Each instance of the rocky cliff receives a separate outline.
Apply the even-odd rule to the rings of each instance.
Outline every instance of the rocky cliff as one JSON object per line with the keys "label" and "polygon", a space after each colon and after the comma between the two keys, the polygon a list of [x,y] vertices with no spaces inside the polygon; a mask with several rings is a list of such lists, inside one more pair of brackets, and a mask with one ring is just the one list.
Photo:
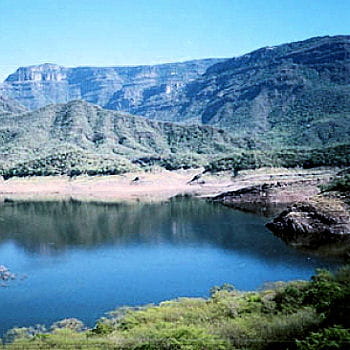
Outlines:
{"label": "rocky cliff", "polygon": [[53,64],[45,64],[20,68],[14,73],[10,75],[0,87],[0,94],[15,99],[30,109],[36,109],[49,104],[62,103],[77,99],[81,99],[108,108],[135,113],[141,105],[156,103],[160,98],[162,102],[170,100],[176,91],[185,84],[193,80],[205,72],[208,67],[223,60],[220,59],[204,59],[185,62],[146,66],[124,67],[84,67],[68,68]]}
{"label": "rocky cliff", "polygon": [[226,60],[211,59],[152,66],[96,68],[90,67],[66,68],[50,64],[21,68],[8,77],[0,89],[0,94],[17,100],[28,108],[32,109],[52,103],[60,103],[75,99],[82,99],[110,109],[125,111],[152,119],[175,122],[204,124],[227,128],[242,140],[248,140],[252,148],[273,148],[304,146],[320,147],[350,142],[350,36],[325,36],[272,47],[265,47],[242,56]]}
{"label": "rocky cliff", "polygon": [[312,248],[314,249],[327,245],[337,243],[343,243],[347,248],[347,254],[350,254],[350,221],[349,206],[338,198],[326,196],[318,196],[309,201],[305,202],[295,203],[291,207],[284,211],[271,222],[267,223],[268,228],[288,243],[298,247]]}
{"label": "rocky cliff", "polygon": [[204,75],[189,83],[179,92],[172,104],[157,107],[157,118],[181,121],[194,121],[204,124],[216,125],[229,128],[241,136],[246,135],[252,142],[264,147],[286,145],[312,145],[317,146],[349,140],[350,130],[350,36],[336,36],[334,37],[319,37],[275,47],[266,47],[236,58],[211,66]]}

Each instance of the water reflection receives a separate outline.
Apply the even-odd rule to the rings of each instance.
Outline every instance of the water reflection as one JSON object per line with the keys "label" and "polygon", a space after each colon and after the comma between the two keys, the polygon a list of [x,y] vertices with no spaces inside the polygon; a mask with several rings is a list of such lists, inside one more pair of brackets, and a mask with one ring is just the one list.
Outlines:
{"label": "water reflection", "polygon": [[180,245],[212,245],[225,249],[243,252],[270,260],[277,261],[284,260],[289,256],[297,254],[264,228],[265,219],[255,215],[232,210],[219,204],[208,203],[202,200],[178,199],[161,203],[139,203],[129,204],[125,203],[111,204],[78,202],[74,201],[52,202],[16,202],[3,204],[0,208],[0,243],[10,239],[24,248],[27,252],[46,255],[57,254],[71,247],[79,246],[89,249],[97,246],[110,244],[117,245],[163,244]]}
{"label": "water reflection", "polygon": [[0,262],[19,275],[28,275],[24,281],[16,280],[7,288],[0,289],[0,335],[7,329],[17,326],[27,326],[39,323],[47,325],[67,317],[76,317],[91,325],[106,312],[123,305],[138,305],[158,302],[182,296],[207,296],[210,287],[228,282],[244,290],[255,289],[267,281],[299,279],[309,278],[317,267],[336,267],[331,260],[312,258],[286,245],[278,238],[272,235],[264,226],[266,218],[249,213],[237,211],[218,204],[198,200],[182,198],[162,203],[108,204],[69,202],[21,202],[5,203],[0,206]]}

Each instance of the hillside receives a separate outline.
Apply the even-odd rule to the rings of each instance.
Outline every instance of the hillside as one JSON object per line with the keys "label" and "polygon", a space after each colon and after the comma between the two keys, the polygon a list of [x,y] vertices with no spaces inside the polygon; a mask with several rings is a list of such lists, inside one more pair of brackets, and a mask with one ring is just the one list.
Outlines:
{"label": "hillside", "polygon": [[294,146],[307,145],[320,146],[349,141],[350,125],[350,36],[336,36],[334,37],[319,37],[275,47],[266,47],[239,57],[211,66],[204,75],[186,85],[172,105],[158,106],[157,118],[175,121],[189,121],[229,128],[238,135],[245,135],[258,145],[267,147],[271,145],[279,146],[283,145]]}
{"label": "hillside", "polygon": [[12,99],[6,98],[2,96],[0,96],[0,115],[16,114],[23,113],[27,111],[27,109],[21,105],[16,101]]}
{"label": "hillside", "polygon": [[84,67],[68,68],[54,64],[45,64],[20,68],[14,73],[10,75],[0,87],[0,94],[15,99],[28,108],[32,110],[51,104],[63,103],[73,100],[80,99],[112,109],[125,111],[136,114],[140,105],[155,103],[159,98],[163,102],[170,99],[177,90],[186,83],[196,78],[205,72],[208,67],[223,60],[221,59],[204,59],[192,61],[149,66],[91,67]]}
{"label": "hillside", "polygon": [[249,139],[251,148],[273,148],[303,146],[321,147],[349,142],[350,126],[350,36],[324,36],[273,47],[265,47],[242,56],[226,60],[211,59],[152,66],[95,68],[88,67],[66,68],[49,64],[20,68],[6,79],[0,88],[1,94],[15,99],[27,107],[33,109],[52,103],[60,103],[75,99],[82,99],[109,109],[124,111],[152,119],[175,122],[204,124],[227,128],[240,140]]}
{"label": "hillside", "polygon": [[130,170],[138,165],[148,165],[157,162],[168,168],[187,167],[195,166],[215,155],[229,153],[239,146],[235,139],[229,134],[221,130],[206,126],[184,126],[168,123],[157,122],[119,112],[106,110],[82,101],[73,101],[67,104],[51,105],[35,111],[17,115],[8,115],[0,116],[0,151],[3,156],[0,165],[5,169],[15,168],[13,175],[30,175],[32,170],[38,175],[48,174],[52,171],[60,173],[66,173],[72,170],[84,171],[102,169],[106,173],[116,173]]}

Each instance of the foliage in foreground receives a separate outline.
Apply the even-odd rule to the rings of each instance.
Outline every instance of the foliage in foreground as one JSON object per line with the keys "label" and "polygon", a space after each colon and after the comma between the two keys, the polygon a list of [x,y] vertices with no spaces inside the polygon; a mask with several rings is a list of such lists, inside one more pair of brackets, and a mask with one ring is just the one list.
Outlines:
{"label": "foliage in foreground", "polygon": [[285,283],[281,282],[273,284],[267,289],[254,292],[239,292],[229,285],[212,288],[210,299],[186,298],[164,302],[157,306],[118,309],[98,321],[94,329],[86,330],[78,320],[70,319],[57,322],[48,331],[41,327],[12,329],[8,334],[6,339],[13,342],[4,346],[6,350],[22,348],[38,349],[49,348],[57,349],[74,348],[95,349],[178,350],[273,349],[290,349],[305,350],[348,349],[350,338],[350,266],[341,269],[335,274],[320,269],[310,282],[300,281]]}

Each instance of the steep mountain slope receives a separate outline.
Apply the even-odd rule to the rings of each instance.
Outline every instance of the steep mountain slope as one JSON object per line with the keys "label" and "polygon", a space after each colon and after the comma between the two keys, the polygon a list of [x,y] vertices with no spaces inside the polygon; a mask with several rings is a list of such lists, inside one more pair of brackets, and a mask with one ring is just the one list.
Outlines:
{"label": "steep mountain slope", "polygon": [[27,110],[24,106],[20,105],[17,101],[7,98],[0,96],[0,115],[15,114],[23,113],[27,111]]}
{"label": "steep mountain slope", "polygon": [[67,104],[51,105],[35,111],[14,116],[10,115],[0,116],[0,167],[5,168],[17,167],[21,163],[30,163],[30,167],[47,167],[60,168],[64,172],[74,168],[74,164],[85,169],[115,166],[122,163],[123,170],[128,170],[132,162],[143,165],[155,161],[159,162],[169,158],[169,167],[176,166],[176,162],[187,162],[190,167],[197,161],[208,159],[212,156],[231,152],[239,145],[231,135],[221,130],[206,126],[187,126],[158,122],[114,111],[109,111],[82,101],[73,101]]}
{"label": "steep mountain slope", "polygon": [[304,41],[286,44],[275,47],[266,47],[236,58],[225,60],[203,60],[154,66],[98,68],[65,68],[53,65],[45,65],[21,68],[7,78],[6,82],[0,87],[2,94],[16,99],[30,108],[80,98],[110,109],[125,111],[152,119],[175,122],[211,125],[229,129],[242,144],[249,140],[248,148],[271,149],[290,147],[311,147],[320,148],[339,144],[350,143],[350,36],[315,37]]}
{"label": "steep mountain slope", "polygon": [[10,75],[0,87],[0,92],[4,95],[15,99],[30,109],[36,109],[49,104],[64,103],[71,100],[80,99],[112,109],[134,112],[134,108],[154,99],[161,95],[162,102],[170,99],[174,92],[186,83],[198,77],[210,66],[223,60],[220,59],[204,59],[185,62],[148,66],[122,67],[86,67],[68,68],[52,64],[45,64],[20,68],[14,73]]}
{"label": "steep mountain slope", "polygon": [[337,36],[333,37],[319,37],[275,47],[266,47],[242,56],[215,65],[209,68],[206,73],[194,81],[187,84],[175,97],[171,104],[158,105],[154,116],[158,119],[195,122],[229,128],[238,134],[247,136],[259,144],[265,143],[265,147],[272,144],[293,146],[300,145],[321,146],[327,144],[349,141],[350,129],[350,36]]}

